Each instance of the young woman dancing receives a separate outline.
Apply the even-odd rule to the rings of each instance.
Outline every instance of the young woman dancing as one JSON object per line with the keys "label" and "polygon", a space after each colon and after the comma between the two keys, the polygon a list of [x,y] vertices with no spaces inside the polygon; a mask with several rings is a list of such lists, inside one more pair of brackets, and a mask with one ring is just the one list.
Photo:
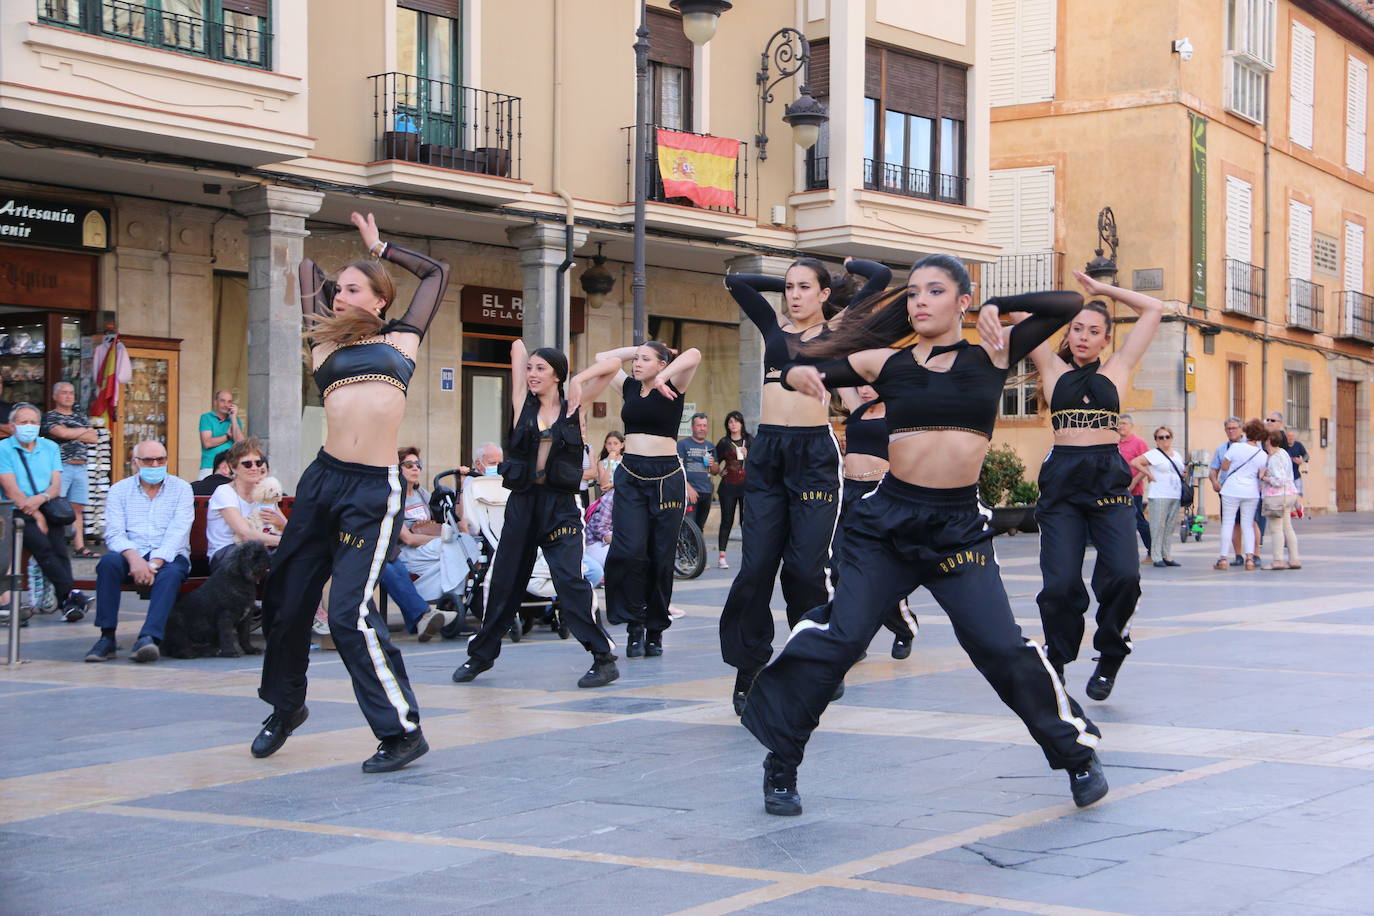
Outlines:
{"label": "young woman dancing", "polygon": [[578,681],[579,688],[601,687],[619,678],[613,644],[592,613],[592,587],[583,576],[583,516],[577,498],[583,476],[583,441],[579,419],[583,377],[574,378],[565,397],[564,386],[569,371],[566,357],[556,348],[540,348],[527,355],[524,343],[518,339],[511,345],[512,397],[515,419],[505,460],[500,466],[503,486],[513,491],[505,507],[503,528],[488,580],[486,610],[480,630],[468,640],[468,659],[453,672],[452,680],[467,683],[492,667],[501,650],[501,641],[515,619],[539,549],[543,552],[559,601],[560,615],[572,634],[593,657],[593,665]]}
{"label": "young woman dancing", "polygon": [[419,726],[419,711],[399,652],[392,644],[372,598],[382,564],[396,539],[403,487],[396,461],[397,439],[419,344],[441,303],[449,279],[448,265],[381,241],[373,216],[351,215],[369,253],[413,273],[421,281],[403,318],[383,323],[382,316],[395,299],[395,289],[387,270],[375,261],[354,262],[330,282],[311,259],[301,262],[299,276],[315,381],[322,395],[328,430],[322,450],[300,478],[291,515],[274,555],[265,590],[262,618],[266,644],[259,696],[274,708],[250,747],[254,757],[269,757],[304,721],[311,628],[324,583],[332,580],[327,609],[331,636],[350,676],[358,703],[380,744],[376,753],[361,765],[365,773],[398,770],[429,750]]}
{"label": "young woman dancing", "polygon": [[[847,525],[836,594],[830,605],[815,609],[795,627],[781,654],[759,674],[747,699],[742,723],[770,750],[764,762],[765,810],[782,816],[802,813],[796,778],[806,744],[841,679],[866,648],[892,605],[919,585],[927,586],[951,620],[959,643],[1004,702],[1020,716],[1053,768],[1069,770],[1072,796],[1081,807],[1102,797],[1108,788],[1094,750],[1100,734],[1069,696],[1040,648],[1021,634],[1009,604],[976,495],[976,484],[994,425],[1009,368],[1071,319],[1083,306],[1078,293],[1054,292],[989,299],[978,318],[983,344],[971,347],[961,334],[961,318],[971,301],[971,281],[959,259],[934,254],[917,262],[903,291],[852,307],[826,340],[806,348],[812,356],[835,357],[815,365],[788,365],[783,383],[818,402],[825,397],[825,386],[854,387],[870,383],[886,403],[890,469],[875,491],[859,502]],[[999,316],[1000,310],[1029,312],[1032,316],[1004,333]],[[921,337],[913,347],[892,348],[914,331]]]}
{"label": "young woman dancing", "polygon": [[[825,333],[824,311],[833,278],[820,262],[806,257],[794,263],[783,278],[737,274],[725,276],[726,287],[763,336],[765,368],[761,422],[746,459],[745,498],[740,522],[750,536],[744,540],[741,563],[720,616],[719,631],[723,660],[737,670],[732,699],[737,714],[742,712],[751,683],[771,656],[774,627],[769,604],[781,562],[781,583],[789,626],[794,626],[808,610],[828,601],[829,554],[840,502],[841,479],[839,446],[828,423],[828,405],[778,384],[782,367],[798,359],[801,344]],[[869,281],[855,301],[866,300],[885,289],[892,272],[875,262],[849,260],[845,266]],[[786,316],[793,330],[785,330],[763,292],[783,293]]]}
{"label": "young woman dancing", "polygon": [[1073,318],[1057,352],[1045,343],[1030,353],[1041,380],[1042,398],[1048,402],[1055,442],[1040,471],[1036,517],[1040,530],[1040,565],[1044,585],[1037,598],[1049,660],[1062,677],[1064,667],[1077,658],[1085,627],[1084,616],[1090,603],[1081,572],[1089,536],[1097,550],[1091,586],[1098,603],[1097,627],[1093,642],[1098,664],[1085,688],[1092,700],[1107,700],[1123,661],[1130,652],[1129,626],[1140,596],[1139,558],[1135,548],[1136,514],[1130,487],[1134,474],[1118,450],[1121,390],[1156,334],[1164,305],[1153,297],[1105,284],[1073,271],[1087,295],[1107,297],[1129,307],[1138,317],[1134,328],[1121,346],[1102,363],[1101,355],[1112,339],[1112,318],[1105,304],[1093,299]]}
{"label": "young woman dancing", "polygon": [[717,494],[720,505],[721,517],[718,532],[718,568],[729,569],[726,554],[729,538],[735,523],[737,510],[741,517],[746,473],[745,465],[753,437],[745,428],[743,413],[735,409],[726,415],[725,424],[726,434],[716,443],[716,454],[719,462],[721,481]]}
{"label": "young woman dancing", "polygon": [[[702,358],[695,347],[675,356],[665,344],[653,341],[596,354],[596,363],[578,377],[586,379],[582,397],[593,400],[609,385],[621,392],[625,449],[614,478],[613,535],[606,563],[607,620],[627,625],[627,657],[662,656],[662,633],[672,625],[669,615],[676,547],[686,506],[686,482],[676,440],[684,405],[682,394],[688,389]],[[632,376],[623,371],[624,360],[632,360]]]}

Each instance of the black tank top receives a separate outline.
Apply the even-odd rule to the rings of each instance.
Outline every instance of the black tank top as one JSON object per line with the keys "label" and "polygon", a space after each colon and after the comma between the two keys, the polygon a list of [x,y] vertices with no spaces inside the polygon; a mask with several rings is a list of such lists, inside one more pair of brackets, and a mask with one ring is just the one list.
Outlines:
{"label": "black tank top", "polygon": [[932,430],[962,430],[991,438],[1008,370],[994,366],[983,347],[971,347],[966,339],[953,344],[932,347],[927,362],[945,352],[956,351],[955,361],[948,371],[932,371],[915,361],[912,347],[900,349],[888,358],[874,383],[886,404],[886,423],[889,435]]}
{"label": "black tank top", "polygon": [[886,419],[882,417],[872,418],[864,417],[868,410],[879,401],[871,401],[863,404],[856,408],[845,421],[846,432],[845,443],[847,455],[866,455],[886,460],[888,456],[888,432]]}
{"label": "black tank top", "polygon": [[621,415],[624,431],[627,435],[636,433],[654,435],[673,439],[677,438],[685,403],[681,394],[669,381],[668,386],[680,396],[670,400],[656,389],[641,397],[642,381],[627,377],[622,386],[623,403]]}
{"label": "black tank top", "polygon": [[1100,361],[1095,361],[1086,365],[1074,368],[1061,375],[1055,386],[1051,402],[1051,422],[1054,430],[1069,429],[1116,429],[1120,418],[1119,393],[1114,382],[1099,373]]}

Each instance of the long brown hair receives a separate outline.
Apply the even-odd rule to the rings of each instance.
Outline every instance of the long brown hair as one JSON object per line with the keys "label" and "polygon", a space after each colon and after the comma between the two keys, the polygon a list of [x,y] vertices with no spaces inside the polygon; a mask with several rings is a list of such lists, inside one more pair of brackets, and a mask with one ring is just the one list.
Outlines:
{"label": "long brown hair", "polygon": [[[315,345],[330,344],[341,346],[379,334],[384,322],[380,316],[362,309],[350,309],[342,314],[326,316],[309,315],[304,335]],[[342,270],[355,269],[364,275],[374,295],[383,301],[382,315],[395,299],[396,292],[394,283],[389,273],[380,263],[373,261],[354,261]]]}
{"label": "long brown hair", "polygon": [[[1114,320],[1106,304],[1101,300],[1091,300],[1083,305],[1078,315],[1085,311],[1090,311],[1101,316],[1105,322],[1105,332],[1108,337],[1112,334]],[[1054,354],[1071,367],[1075,366],[1070,347],[1068,329],[1066,329]],[[1042,378],[1037,386],[1035,397],[1038,410],[1048,409],[1050,405],[1048,395]],[[1034,370],[1017,378],[1028,381]],[[1009,380],[1007,384],[1018,384],[1021,382]]]}

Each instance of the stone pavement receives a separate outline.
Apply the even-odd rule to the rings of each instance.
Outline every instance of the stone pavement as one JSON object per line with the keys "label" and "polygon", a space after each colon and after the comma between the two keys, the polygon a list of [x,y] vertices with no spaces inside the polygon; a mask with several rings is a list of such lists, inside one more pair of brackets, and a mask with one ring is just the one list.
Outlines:
{"label": "stone pavement", "polygon": [[[1086,810],[1073,807],[1066,785],[954,645],[950,627],[923,592],[914,603],[923,625],[911,659],[892,661],[885,632],[850,675],[846,697],[828,710],[800,775],[805,815],[774,819],[761,811],[761,748],[737,723],[727,703],[732,677],[719,660],[714,621],[732,573],[713,569],[676,592],[688,615],[667,634],[665,658],[621,660],[622,680],[600,691],[575,688],[588,656],[546,631],[507,646],[496,668],[468,686],[449,682],[463,645],[399,638],[423,708],[431,754],[400,773],[367,777],[358,766],[374,747],[336,656],[314,654],[308,724],[272,759],[253,760],[246,749],[267,709],[256,698],[257,658],[128,663],[138,613],[125,613],[118,661],[83,664],[95,630],[39,617],[24,632],[25,666],[0,672],[0,911],[7,913],[421,913],[700,914],[751,913],[1322,914],[1374,912],[1374,605],[1369,575],[1374,516],[1345,515],[1298,522],[1306,568],[1285,572],[1210,571],[1215,538],[1181,548],[1182,569],[1143,568],[1144,596],[1135,627],[1136,650],[1109,702],[1084,704],[1101,729],[1110,796]],[[1036,537],[998,538],[1007,589],[1027,631],[1038,634]],[[1089,652],[1069,670],[1069,687],[1079,698],[1091,665]]]}

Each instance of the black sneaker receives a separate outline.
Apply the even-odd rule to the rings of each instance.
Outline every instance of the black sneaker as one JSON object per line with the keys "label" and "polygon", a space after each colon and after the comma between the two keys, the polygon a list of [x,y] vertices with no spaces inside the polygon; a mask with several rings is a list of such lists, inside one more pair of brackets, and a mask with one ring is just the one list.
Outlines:
{"label": "black sneaker", "polygon": [[472,681],[481,673],[493,668],[493,662],[480,660],[474,657],[470,657],[452,673],[452,681],[459,683],[464,683]]}
{"label": "black sneaker", "polygon": [[362,771],[368,773],[389,772],[401,769],[429,751],[429,747],[421,731],[418,729],[403,736],[385,738],[379,744],[376,753],[362,764]]}
{"label": "black sneaker", "polygon": [[645,655],[645,629],[641,626],[631,624],[627,629],[627,637],[626,656],[630,658],[637,658]]}
{"label": "black sneaker", "polygon": [[763,787],[764,793],[764,806],[766,813],[778,816],[796,816],[804,813],[796,785],[797,779],[797,768],[781,763],[772,752],[766,756],[763,766],[765,771]]}
{"label": "black sneaker", "polygon": [[898,637],[894,639],[891,650],[891,657],[898,660],[906,659],[911,655],[912,647],[913,637]]}
{"label": "black sneaker", "polygon": [[644,653],[645,657],[661,657],[663,654],[662,639],[662,635],[661,631],[647,631],[644,646]]}
{"label": "black sneaker", "polygon": [[1086,695],[1095,701],[1102,701],[1108,699],[1114,687],[1114,680],[1117,675],[1124,659],[1105,657],[1095,659],[1098,663],[1085,688]]}
{"label": "black sneaker", "polygon": [[743,716],[748,694],[751,689],[760,669],[740,669],[737,671],[732,699],[734,711],[737,716]]}
{"label": "black sneaker", "polygon": [[1075,804],[1079,807],[1085,807],[1103,798],[1108,792],[1109,787],[1097,755],[1094,751],[1085,768],[1069,771],[1071,791]]}
{"label": "black sneaker", "polygon": [[61,616],[67,622],[77,622],[85,618],[87,606],[91,599],[78,590],[72,590],[61,608]]}
{"label": "black sneaker", "polygon": [[251,752],[254,757],[265,758],[279,750],[289,736],[307,720],[309,714],[308,707],[302,705],[299,709],[292,711],[275,710],[264,720],[262,729],[251,744]]}
{"label": "black sneaker", "polygon": [[152,637],[144,635],[139,637],[134,645],[129,660],[140,663],[147,663],[156,662],[160,657],[160,649]]}
{"label": "black sneaker", "polygon": [[115,638],[102,636],[97,641],[85,657],[85,662],[102,662],[115,658],[117,647]]}
{"label": "black sneaker", "polygon": [[616,656],[612,654],[594,654],[594,662],[592,666],[579,680],[577,684],[578,688],[593,688],[607,685],[619,678],[620,674],[615,663]]}

